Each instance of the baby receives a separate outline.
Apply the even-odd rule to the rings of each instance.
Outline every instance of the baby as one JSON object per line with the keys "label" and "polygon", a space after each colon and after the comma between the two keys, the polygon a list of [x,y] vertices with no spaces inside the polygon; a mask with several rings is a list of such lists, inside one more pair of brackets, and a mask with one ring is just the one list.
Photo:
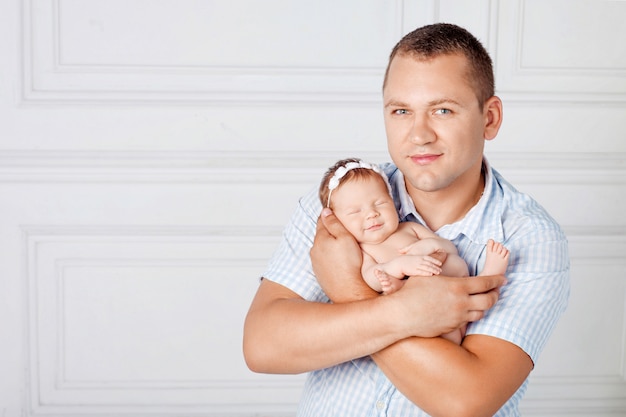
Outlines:
{"label": "baby", "polygon": [[[338,162],[326,172],[320,186],[320,198],[323,205],[332,209],[337,218],[354,237],[361,247],[363,256],[362,275],[367,284],[373,289],[384,294],[390,294],[401,288],[407,277],[419,275],[424,276],[440,275],[464,277],[469,275],[467,266],[452,242],[438,236],[423,225],[413,222],[400,223],[387,178],[378,166],[364,162],[358,159],[345,159]],[[505,273],[508,263],[509,251],[501,244],[489,239],[487,246],[486,263],[480,275],[496,275]]]}

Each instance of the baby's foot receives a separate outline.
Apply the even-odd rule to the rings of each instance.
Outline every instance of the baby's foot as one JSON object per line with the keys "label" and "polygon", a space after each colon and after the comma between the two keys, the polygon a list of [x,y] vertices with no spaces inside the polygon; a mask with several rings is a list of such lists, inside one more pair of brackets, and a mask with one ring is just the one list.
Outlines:
{"label": "baby's foot", "polygon": [[383,294],[388,295],[400,289],[404,285],[404,281],[390,276],[381,269],[375,269],[374,273],[379,282],[381,286],[382,292]]}
{"label": "baby's foot", "polygon": [[487,244],[486,251],[486,259],[484,267],[480,274],[484,276],[489,275],[501,275],[505,274],[508,265],[509,253],[508,249],[500,243],[490,239]]}

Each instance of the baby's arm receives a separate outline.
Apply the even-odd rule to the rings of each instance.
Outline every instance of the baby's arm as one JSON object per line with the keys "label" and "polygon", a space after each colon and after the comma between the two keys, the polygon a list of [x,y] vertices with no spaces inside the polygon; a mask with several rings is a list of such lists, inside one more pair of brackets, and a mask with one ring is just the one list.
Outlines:
{"label": "baby's arm", "polygon": [[376,272],[378,265],[374,258],[365,252],[363,252],[363,261],[361,271],[364,281],[374,290],[378,292],[382,292],[382,286],[377,276]]}
{"label": "baby's arm", "polygon": [[405,223],[414,233],[418,241],[400,249],[400,254],[427,255],[431,255],[443,262],[442,269],[442,274],[448,276],[468,276],[468,270],[465,261],[458,255],[458,251],[454,244],[449,240],[440,237],[425,227],[417,223]]}
{"label": "baby's arm", "polygon": [[[441,262],[433,257],[426,255],[400,255],[388,262],[382,263],[377,263],[374,258],[364,252],[363,254],[362,275],[367,284],[373,289],[379,292],[384,291],[387,293],[391,286],[394,289],[398,289],[401,285],[394,285],[393,280],[402,280],[408,276],[431,276],[441,273]],[[382,285],[381,280],[385,281],[386,285]]]}
{"label": "baby's arm", "polygon": [[451,241],[440,237],[424,226],[418,223],[412,222],[406,222],[401,224],[401,227],[410,229],[410,231],[416,238],[417,241],[399,250],[401,254],[424,255],[428,255],[439,251],[443,251],[449,254],[458,254],[457,249]]}
{"label": "baby's arm", "polygon": [[378,264],[378,269],[384,271],[387,275],[401,279],[408,276],[426,276],[437,275],[441,273],[441,268],[442,262],[434,257],[427,255],[408,255],[400,255],[388,262]]}
{"label": "baby's arm", "polygon": [[433,237],[423,238],[399,250],[399,254],[420,255],[429,255],[438,252],[444,252],[448,254],[457,254],[458,252],[454,244],[450,241],[437,236]]}
{"label": "baby's arm", "polygon": [[441,273],[441,262],[435,258],[427,255],[400,255],[388,262],[378,263],[368,255],[367,256],[372,262],[364,262],[362,272],[368,283],[372,276],[375,277],[378,275],[376,271],[381,271],[390,277],[398,279],[403,279],[408,276],[429,276]]}

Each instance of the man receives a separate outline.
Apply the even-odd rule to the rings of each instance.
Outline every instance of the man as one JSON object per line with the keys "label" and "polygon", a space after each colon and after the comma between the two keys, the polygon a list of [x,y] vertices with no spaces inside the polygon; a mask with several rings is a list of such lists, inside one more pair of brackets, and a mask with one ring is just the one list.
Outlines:
{"label": "man", "polygon": [[[483,155],[485,140],[495,139],[502,121],[502,102],[494,94],[492,62],[484,48],[469,32],[455,25],[438,24],[421,27],[405,36],[391,53],[383,88],[384,117],[389,151],[394,164],[385,165],[401,221],[419,221],[444,238],[454,242],[473,276],[483,266],[485,244],[492,237],[511,251],[507,276],[447,277],[411,277],[400,291],[383,297],[369,289],[360,276],[361,257],[358,245],[328,209],[323,210],[314,191],[303,199],[285,230],[284,238],[268,268],[250,308],[244,330],[244,354],[252,371],[274,373],[309,373],[299,411],[299,416],[519,416],[518,405],[526,389],[528,376],[567,303],[569,291],[569,263],[566,238],[556,222],[531,198],[517,191],[489,166]],[[468,323],[466,336],[460,345],[438,337]]]}

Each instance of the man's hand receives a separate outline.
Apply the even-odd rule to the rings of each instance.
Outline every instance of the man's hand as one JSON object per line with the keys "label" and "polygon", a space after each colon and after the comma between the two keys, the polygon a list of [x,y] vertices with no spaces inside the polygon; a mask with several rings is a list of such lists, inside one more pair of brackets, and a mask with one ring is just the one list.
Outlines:
{"label": "man's hand", "polygon": [[353,237],[345,228],[330,209],[324,208],[318,221],[315,239],[310,253],[313,270],[322,288],[329,298],[335,303],[353,301],[375,297],[377,293],[369,287],[362,279],[361,270],[363,259],[361,248]]}
{"label": "man's hand", "polygon": [[408,327],[402,331],[414,336],[425,337],[433,337],[448,333],[483,317],[486,310],[490,309],[497,302],[499,295],[499,288],[505,283],[504,276],[454,277],[439,276],[429,277],[414,276],[408,279],[404,286],[398,291],[388,297],[395,299],[395,304],[401,310],[396,313],[398,317],[402,317],[402,323]]}

